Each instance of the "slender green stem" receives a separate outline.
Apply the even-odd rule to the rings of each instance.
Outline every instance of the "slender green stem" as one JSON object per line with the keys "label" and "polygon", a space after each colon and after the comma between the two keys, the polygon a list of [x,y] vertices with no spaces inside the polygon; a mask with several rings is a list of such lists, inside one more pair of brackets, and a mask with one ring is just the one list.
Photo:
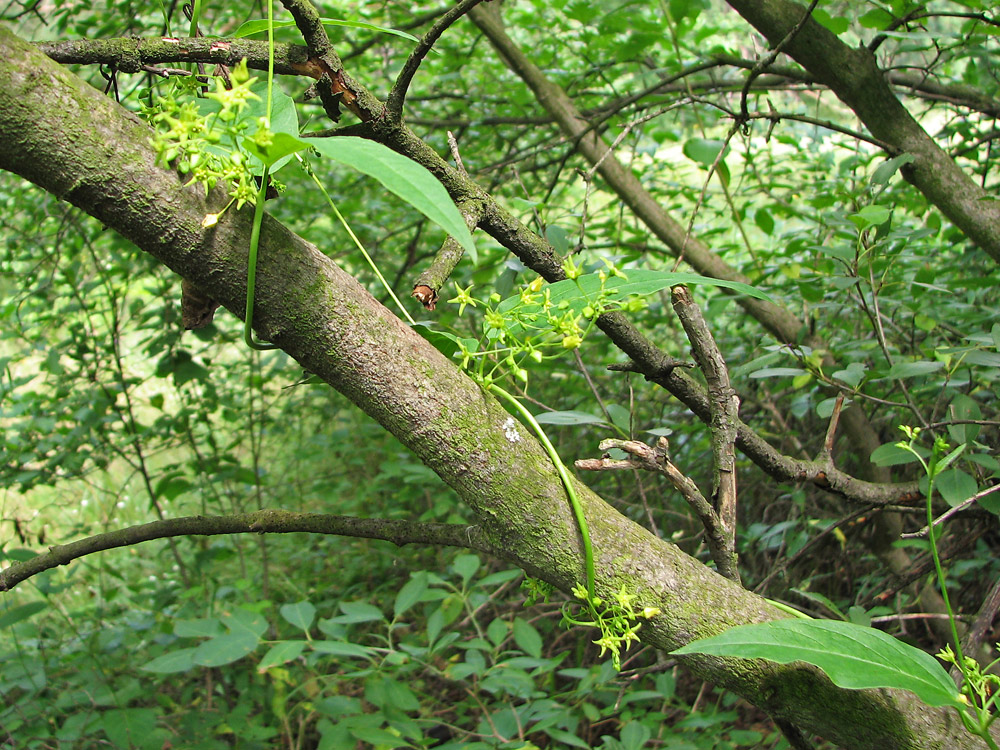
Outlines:
{"label": "slender green stem", "polygon": [[265,166],[256,200],[250,243],[248,262],[247,292],[244,327],[244,339],[248,347],[259,350],[267,350],[279,348],[276,346],[254,340],[252,327],[254,308],[256,270],[258,249],[263,215],[263,208],[269,175],[269,168]]}
{"label": "slender green stem", "polygon": [[[248,259],[247,294],[244,327],[244,339],[248,347],[258,350],[278,349],[275,345],[254,340],[252,328],[254,305],[256,270],[260,233],[263,217],[263,209],[269,178],[269,166],[265,165],[256,199]],[[267,0],[269,61],[268,70],[266,111],[267,127],[270,127],[274,62],[273,23],[273,14],[272,1]],[[199,4],[196,0],[195,7],[197,12]]]}
{"label": "slender green stem", "polygon": [[189,37],[194,38],[197,36],[201,9],[201,0],[194,0],[192,4],[192,10],[189,33]]}
{"label": "slender green stem", "polygon": [[955,651],[959,668],[965,675],[965,670],[959,635],[953,610],[951,606],[947,589],[945,575],[941,563],[936,538],[932,502],[935,473],[933,466],[928,473],[928,483],[926,508],[928,528],[928,537],[939,585],[949,621],[950,627],[955,645]]}
{"label": "slender green stem", "polygon": [[415,325],[415,321],[400,301],[375,263],[333,201],[325,187],[312,170],[308,167],[299,153],[294,154],[323,195],[331,209],[367,262],[383,287],[392,299],[402,315],[411,325]]}
{"label": "slender green stem", "polygon": [[588,604],[597,619],[594,603],[595,599],[595,567],[589,529],[580,500],[577,495],[568,471],[555,449],[540,425],[531,413],[512,395],[495,384],[490,384],[487,389],[496,396],[512,405],[525,420],[536,434],[556,468],[564,487],[579,528],[584,548],[587,583]]}

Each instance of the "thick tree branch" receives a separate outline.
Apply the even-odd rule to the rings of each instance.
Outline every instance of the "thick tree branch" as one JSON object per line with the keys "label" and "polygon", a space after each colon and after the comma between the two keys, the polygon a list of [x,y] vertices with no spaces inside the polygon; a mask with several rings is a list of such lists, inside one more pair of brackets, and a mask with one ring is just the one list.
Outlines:
{"label": "thick tree branch", "polygon": [[311,533],[386,540],[400,546],[413,543],[462,547],[501,557],[496,549],[486,541],[479,527],[455,524],[424,523],[394,519],[369,519],[335,515],[302,513],[273,509],[267,509],[249,513],[226,516],[196,516],[167,519],[100,534],[67,544],[51,546],[47,552],[23,562],[15,562],[0,572],[0,591],[7,591],[34,575],[97,552],[129,546],[149,541],[184,536],[205,536],[248,533]]}
{"label": "thick tree branch", "polygon": [[[96,64],[107,65],[125,73],[139,73],[145,65],[153,66],[165,63],[211,63],[233,67],[245,58],[250,69],[268,70],[268,46],[266,42],[242,39],[238,40],[226,40],[199,38],[173,38],[159,37],[150,39],[132,38],[85,40],[39,43],[38,49],[55,61],[64,64]],[[275,72],[279,74],[319,76],[308,66],[309,53],[306,46],[275,43]]]}

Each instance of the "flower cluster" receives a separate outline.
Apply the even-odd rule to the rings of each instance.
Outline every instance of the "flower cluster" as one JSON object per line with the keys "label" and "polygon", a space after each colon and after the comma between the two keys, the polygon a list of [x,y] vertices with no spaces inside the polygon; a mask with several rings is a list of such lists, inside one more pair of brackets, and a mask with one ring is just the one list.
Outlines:
{"label": "flower cluster", "polygon": [[[472,285],[466,288],[457,287],[457,296],[447,301],[459,305],[459,316],[468,308],[483,308],[483,336],[478,340],[456,339],[463,368],[484,385],[488,386],[505,374],[526,384],[528,379],[527,366],[578,348],[595,325],[598,317],[609,310],[618,309],[634,312],[646,305],[642,298],[623,300],[614,299],[614,291],[605,287],[607,280],[613,277],[626,278],[625,274],[605,259],[605,267],[595,274],[600,282],[598,292],[588,294],[579,286],[578,293],[560,296],[559,301],[554,301],[551,290],[540,277],[522,288],[516,296],[504,299],[494,292],[485,302],[472,295]],[[568,281],[576,283],[583,277],[583,269],[570,258],[562,265]]]}
{"label": "flower cluster", "polygon": [[[646,607],[637,613],[634,606],[635,595],[628,593],[623,585],[610,602],[597,597],[589,603],[586,589],[580,586],[573,587],[573,595],[590,606],[577,608],[577,612],[571,612],[570,604],[564,605],[562,624],[569,626],[595,627],[600,630],[601,636],[593,642],[601,647],[601,656],[610,651],[613,664],[616,670],[621,670],[621,654],[629,648],[632,643],[638,641],[637,632],[642,624],[639,618],[650,619],[661,613],[658,607]],[[582,619],[587,613],[593,616],[592,620]]]}
{"label": "flower cluster", "polygon": [[[194,76],[173,79],[171,89],[144,109],[143,114],[159,131],[151,141],[159,163],[172,164],[182,175],[191,175],[187,184],[201,184],[208,193],[217,183],[227,186],[231,202],[238,208],[255,202],[258,190],[247,152],[241,144],[254,124],[257,129],[249,139],[264,149],[273,137],[266,119],[245,116],[248,104],[261,99],[252,89],[258,78],[250,77],[245,58],[231,71],[228,84],[221,76],[214,79],[214,89],[199,97],[203,84]],[[207,215],[203,225],[210,226],[217,222],[221,213]]]}

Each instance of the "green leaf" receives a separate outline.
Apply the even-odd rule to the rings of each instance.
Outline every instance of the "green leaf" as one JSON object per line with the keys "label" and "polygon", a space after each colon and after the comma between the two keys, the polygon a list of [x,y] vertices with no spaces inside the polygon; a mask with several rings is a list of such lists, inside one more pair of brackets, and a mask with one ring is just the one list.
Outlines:
{"label": "green leaf", "polygon": [[[415,42],[419,42],[418,38],[406,32],[363,22],[329,18],[321,18],[320,22],[324,25],[357,28],[391,34]],[[242,38],[260,33],[266,33],[268,28],[268,21],[264,19],[246,21],[233,33],[232,38]],[[273,21],[273,29],[295,26],[295,21]]]}
{"label": "green leaf", "polygon": [[775,227],[775,223],[771,214],[764,207],[756,211],[754,215],[755,224],[767,235],[772,235]]}
{"label": "green leaf", "polygon": [[362,742],[377,748],[388,750],[392,748],[400,747],[411,746],[411,743],[400,735],[396,735],[386,730],[373,727],[352,727],[348,730],[353,737]]}
{"label": "green leaf", "polygon": [[944,363],[939,361],[914,361],[912,362],[898,362],[890,367],[885,377],[893,379],[904,379],[926,375],[938,371],[944,367]]}
{"label": "green leaf", "polygon": [[821,593],[792,588],[791,591],[809,600],[819,604],[827,609],[843,621],[848,619],[838,606],[830,599]]}
{"label": "green leaf", "polygon": [[234,634],[242,634],[256,638],[262,637],[268,627],[268,623],[262,614],[242,608],[238,608],[220,618],[223,624]]}
{"label": "green leaf", "polygon": [[194,657],[197,648],[193,647],[174,650],[154,659],[139,668],[145,671],[163,674],[182,672],[190,670],[195,666]]}
{"label": "green leaf", "polygon": [[860,362],[851,362],[843,369],[833,373],[832,377],[841,381],[852,388],[856,388],[864,378],[866,370],[866,365]]}
{"label": "green leaf", "polygon": [[380,707],[391,707],[405,711],[417,711],[421,705],[413,692],[407,685],[384,674],[372,675],[366,682],[365,689],[365,697],[372,703]]}
{"label": "green leaf", "polygon": [[502,642],[506,639],[508,631],[508,625],[506,621],[500,617],[497,617],[492,620],[486,631],[487,638],[491,641],[494,646],[499,647]]}
{"label": "green leaf", "polygon": [[457,573],[462,577],[463,584],[467,584],[471,578],[478,570],[481,564],[480,560],[477,556],[468,554],[457,555],[453,563],[453,567]]}
{"label": "green leaf", "polygon": [[217,618],[201,618],[193,620],[178,620],[173,623],[173,634],[179,637],[214,637],[220,635],[223,631],[221,621]]}
{"label": "green leaf", "polygon": [[250,138],[243,138],[243,145],[246,150],[270,168],[287,156],[310,148],[310,144],[306,141],[285,133],[275,133],[268,146],[262,147],[255,141]]}
{"label": "green leaf", "polygon": [[344,615],[330,619],[340,623],[357,623],[373,621],[377,621],[385,619],[382,610],[366,602],[340,602],[339,607]]}
{"label": "green leaf", "polygon": [[856,213],[848,215],[848,219],[852,221],[858,228],[862,230],[885,223],[890,218],[891,212],[887,207],[879,205],[868,205]]}
{"label": "green leaf", "polygon": [[808,374],[808,371],[801,368],[783,367],[774,367],[772,368],[764,368],[750,373],[749,377],[753,379],[758,379],[772,377],[796,377],[804,374]]}
{"label": "green leaf", "polygon": [[[122,709],[112,709],[105,712],[102,717],[102,727],[112,747],[126,748],[142,748],[151,746],[143,742],[155,731],[159,711],[152,708],[131,707]],[[154,745],[162,747],[162,740]]]}
{"label": "green leaf", "polygon": [[885,186],[896,172],[904,165],[914,162],[916,158],[911,154],[905,153],[887,160],[882,163],[874,172],[871,179],[872,186]]}
{"label": "green leaf", "polygon": [[534,627],[524,619],[518,617],[514,619],[513,628],[513,635],[515,643],[526,653],[536,658],[540,658],[543,644],[542,638]]}
{"label": "green leaf", "polygon": [[862,27],[880,30],[886,29],[895,21],[895,17],[891,13],[879,8],[875,8],[862,15],[858,18],[858,22]]}
{"label": "green leaf", "polygon": [[626,750],[641,750],[646,744],[651,736],[651,731],[643,724],[638,721],[633,720],[625,724],[620,731],[620,742]]}
{"label": "green leaf", "polygon": [[555,727],[549,727],[544,730],[546,734],[554,740],[567,746],[582,748],[587,750],[593,747],[591,744],[580,738],[571,732]]}
{"label": "green leaf", "polygon": [[477,251],[465,221],[443,186],[425,167],[379,143],[355,137],[337,137],[309,139],[309,144],[324,156],[353,168],[376,179],[385,187],[415,208],[450,234],[468,254],[473,264],[478,262]]}
{"label": "green leaf", "polygon": [[302,653],[307,643],[306,641],[282,641],[272,646],[258,664],[256,669],[260,673],[264,672],[269,668],[283,664],[298,658]]}
{"label": "green leaf", "polygon": [[394,604],[394,616],[397,618],[407,611],[415,604],[419,601],[428,587],[428,578],[426,572],[418,572],[412,576],[410,580],[401,588],[396,597]]}
{"label": "green leaf", "polygon": [[843,16],[832,16],[827,12],[819,8],[815,8],[812,13],[813,19],[836,35],[842,34],[848,30],[849,26],[849,20]]}
{"label": "green leaf", "polygon": [[159,480],[155,487],[154,492],[157,497],[161,497],[167,500],[173,500],[182,494],[189,491],[194,488],[193,484],[178,472],[171,472]]}
{"label": "green leaf", "polygon": [[953,508],[978,493],[978,486],[976,480],[966,472],[959,469],[948,469],[940,473],[935,481],[934,486],[949,505]]}
{"label": "green leaf", "polygon": [[232,663],[246,656],[256,649],[260,639],[255,635],[247,631],[238,631],[219,636],[206,641],[196,648],[193,657],[194,664],[209,667],[217,667]]}
{"label": "green leaf", "polygon": [[554,224],[551,224],[545,228],[545,238],[560,255],[566,255],[570,249],[570,238],[568,233],[564,228]]}
{"label": "green leaf", "polygon": [[35,614],[49,607],[48,602],[42,601],[29,602],[29,603],[6,609],[0,617],[0,629],[8,627],[16,623],[29,618]]}
{"label": "green leaf", "polygon": [[1000,368],[1000,353],[977,350],[974,350],[969,352],[964,356],[963,361],[968,364],[976,365],[993,368]]}
{"label": "green leaf", "polygon": [[[889,466],[902,465],[916,462],[917,458],[909,451],[895,444],[884,444],[872,452],[870,458],[871,462],[878,466]],[[923,453],[917,446],[913,446],[920,452]]]}
{"label": "green leaf", "polygon": [[320,653],[345,657],[367,658],[371,656],[372,652],[369,648],[359,644],[352,643],[345,641],[325,640],[323,641],[314,641],[310,642],[312,649]]}
{"label": "green leaf", "polygon": [[723,141],[699,138],[692,138],[685,142],[682,148],[683,153],[690,159],[706,167],[710,167],[714,162],[725,145]]}
{"label": "green leaf", "polygon": [[541,424],[564,425],[606,424],[607,420],[602,417],[585,412],[572,410],[562,411],[543,412],[535,417],[536,421]]}
{"label": "green leaf", "polygon": [[965,706],[955,685],[942,666],[930,655],[878,630],[861,627],[849,622],[818,620],[782,620],[733,628],[718,636],[693,642],[672,653],[677,654],[699,653],[720,656],[747,658],[761,658],[780,663],[803,661],[822,669],[837,686],[849,689],[891,688],[909,690],[929,706],[952,706],[962,711]]}
{"label": "green leaf", "polygon": [[308,631],[314,620],[316,613],[316,608],[309,600],[304,600],[293,604],[286,604],[280,607],[280,613],[284,619],[294,626],[304,631]]}

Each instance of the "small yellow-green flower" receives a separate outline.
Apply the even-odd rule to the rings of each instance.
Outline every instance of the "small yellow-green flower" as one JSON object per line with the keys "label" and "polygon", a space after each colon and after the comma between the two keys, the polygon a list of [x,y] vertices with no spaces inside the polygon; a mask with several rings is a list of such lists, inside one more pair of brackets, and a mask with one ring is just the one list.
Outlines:
{"label": "small yellow-green flower", "polygon": [[572,350],[578,348],[582,343],[582,337],[576,334],[568,335],[563,338],[561,343],[562,347],[568,350]]}
{"label": "small yellow-green flower", "polygon": [[471,295],[471,290],[474,285],[471,285],[465,289],[463,289],[456,284],[456,288],[458,291],[458,295],[454,298],[447,301],[450,303],[457,303],[460,305],[459,316],[462,315],[466,306],[476,307],[476,301]]}

